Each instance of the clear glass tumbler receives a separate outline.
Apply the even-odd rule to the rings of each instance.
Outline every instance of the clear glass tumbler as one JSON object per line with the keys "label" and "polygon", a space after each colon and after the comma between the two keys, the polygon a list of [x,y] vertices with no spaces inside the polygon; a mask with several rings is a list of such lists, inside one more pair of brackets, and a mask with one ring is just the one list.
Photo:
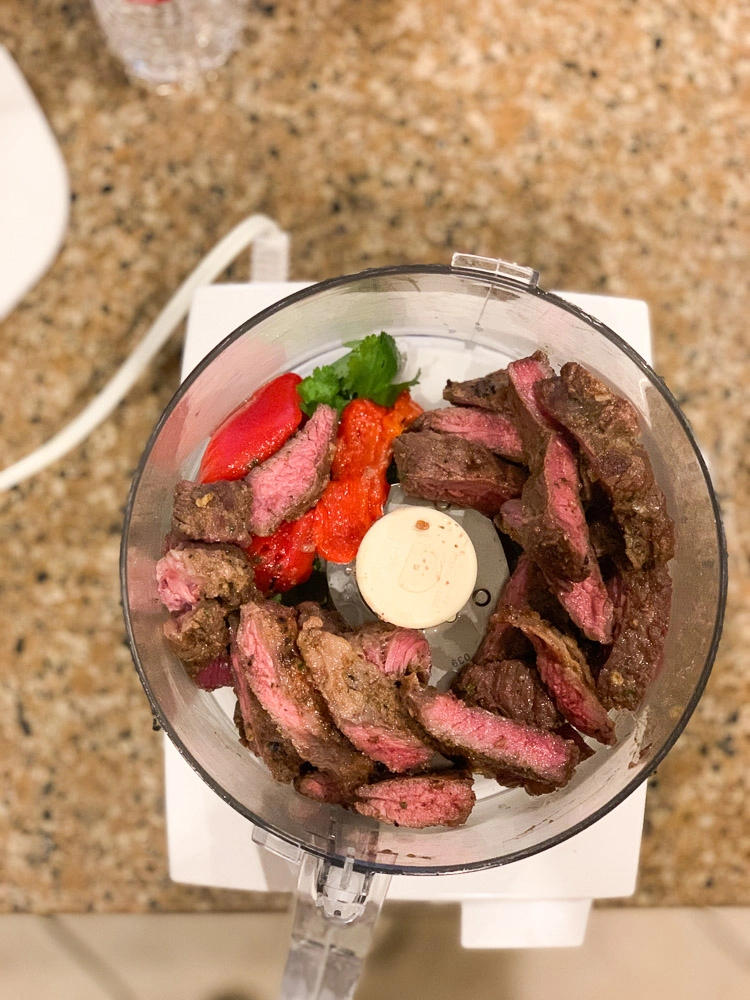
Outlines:
{"label": "clear glass tumbler", "polygon": [[246,14],[246,0],[92,0],[92,4],[111,51],[122,60],[129,75],[158,89],[170,87],[177,84],[188,85],[210,71],[223,65],[239,44]]}

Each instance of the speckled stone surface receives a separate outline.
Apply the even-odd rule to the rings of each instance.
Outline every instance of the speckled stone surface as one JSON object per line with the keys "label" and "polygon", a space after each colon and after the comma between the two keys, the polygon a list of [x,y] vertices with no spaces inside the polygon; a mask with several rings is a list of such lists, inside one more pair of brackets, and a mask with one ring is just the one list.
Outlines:
{"label": "speckled stone surface", "polygon": [[[285,0],[251,3],[246,43],[223,71],[192,94],[157,95],[130,84],[105,49],[86,0],[4,0],[0,12],[0,39],[15,56],[51,122],[67,162],[73,195],[69,231],[56,264],[0,328],[0,460],[4,465],[31,450],[79,411],[131,350],[178,284],[220,235],[246,214],[263,210],[293,234],[293,278],[314,279],[388,263],[446,261],[454,248],[530,263],[542,272],[542,285],[644,298],[651,305],[656,365],[681,402],[710,460],[726,516],[732,576],[725,636],[709,687],[691,723],[651,784],[636,905],[750,904],[750,336],[748,321],[750,246],[750,9],[742,2],[586,0],[579,5],[501,0]],[[176,337],[110,420],[68,458],[0,499],[0,909],[42,912],[226,909],[284,906],[284,900],[174,886],[166,876],[160,742],[124,643],[117,580],[119,533],[129,482],[148,434],[178,382],[179,341]]]}

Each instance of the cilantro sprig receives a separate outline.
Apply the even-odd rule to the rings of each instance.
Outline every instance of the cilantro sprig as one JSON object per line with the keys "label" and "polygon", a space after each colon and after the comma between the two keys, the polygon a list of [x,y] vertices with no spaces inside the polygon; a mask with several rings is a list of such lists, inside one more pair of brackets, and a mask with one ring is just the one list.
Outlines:
{"label": "cilantro sprig", "polygon": [[297,386],[302,409],[309,417],[318,404],[325,403],[341,411],[348,402],[355,398],[364,398],[387,407],[392,406],[400,393],[418,382],[420,372],[411,381],[398,383],[392,381],[398,372],[401,360],[394,338],[383,331],[358,341],[347,342],[343,345],[352,349],[347,354],[332,364],[318,367]]}

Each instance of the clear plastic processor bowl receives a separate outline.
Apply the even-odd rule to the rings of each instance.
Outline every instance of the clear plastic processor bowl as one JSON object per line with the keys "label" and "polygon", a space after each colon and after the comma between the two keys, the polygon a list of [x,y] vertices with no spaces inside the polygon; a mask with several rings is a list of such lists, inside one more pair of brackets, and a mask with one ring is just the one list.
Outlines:
{"label": "clear plastic processor bowl", "polygon": [[[718,506],[705,464],[684,415],[664,383],[634,350],[606,326],[536,285],[536,273],[493,261],[489,271],[480,259],[454,258],[454,266],[407,266],[378,269],[326,281],[292,295],[242,324],[189,375],[166,409],[147,446],[132,487],[125,522],[121,565],[124,611],[135,663],[157,720],[185,758],[204,780],[259,830],[256,840],[302,862],[307,886],[298,914],[299,931],[290,961],[289,982],[304,983],[322,956],[313,922],[323,917],[340,925],[332,940],[340,967],[317,972],[322,996],[346,996],[352,991],[360,947],[338,940],[344,926],[368,921],[365,910],[376,911],[373,874],[430,875],[461,872],[509,863],[546,849],[579,832],[619,804],[653,771],[681,733],[705,686],[719,641],[726,589],[726,555]],[[617,746],[599,750],[579,767],[568,787],[537,798],[484,781],[479,784],[477,804],[465,826],[418,831],[381,824],[334,806],[316,803],[273,781],[263,765],[239,744],[233,721],[215,697],[196,688],[162,636],[165,613],[157,595],[155,569],[170,522],[173,488],[179,479],[193,477],[209,435],[258,385],[291,368],[303,374],[341,353],[343,343],[383,330],[393,335],[408,358],[407,378],[419,359],[425,383],[477,376],[542,348],[555,367],[571,359],[582,363],[632,403],[640,415],[644,441],[676,527],[676,555],[670,566],[675,593],[663,667],[637,713],[617,713]],[[418,387],[413,394],[423,404],[438,405],[440,395],[425,400]]]}

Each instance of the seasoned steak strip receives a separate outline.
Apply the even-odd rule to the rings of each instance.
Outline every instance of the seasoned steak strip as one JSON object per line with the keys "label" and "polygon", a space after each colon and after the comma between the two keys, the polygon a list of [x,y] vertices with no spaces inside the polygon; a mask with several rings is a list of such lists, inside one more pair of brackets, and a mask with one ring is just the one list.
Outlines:
{"label": "seasoned steak strip", "polygon": [[310,600],[302,602],[296,606],[298,628],[302,627],[309,618],[314,617],[321,620],[325,629],[336,634],[343,635],[350,631],[349,627],[344,619],[338,611],[332,608],[324,608],[318,602]]}
{"label": "seasoned steak strip", "polygon": [[509,608],[500,613],[510,626],[520,629],[531,641],[537,654],[536,664],[538,672],[560,711],[568,721],[583,733],[609,745],[615,742],[614,727],[598,697],[586,660],[573,640],[542,620],[539,615],[530,610],[524,611]]}
{"label": "seasoned steak strip", "polygon": [[544,409],[573,435],[587,460],[593,478],[601,483],[611,500],[615,518],[623,529],[626,555],[631,566],[637,569],[649,563],[665,563],[674,556],[674,525],[667,511],[665,498],[655,479],[648,454],[641,443],[637,413],[630,403],[613,392],[581,365],[570,361],[562,367],[560,375],[543,380],[535,386],[536,395]]}
{"label": "seasoned steak strip", "polygon": [[233,543],[244,545],[250,540],[249,526],[252,502],[252,491],[245,481],[226,481],[204,484],[183,480],[175,486],[172,520],[172,528],[177,534],[192,540],[214,543]]}
{"label": "seasoned steak strip", "polygon": [[476,705],[489,711],[498,712],[508,718],[545,730],[554,730],[563,722],[562,717],[533,664],[516,658],[480,663],[469,663],[460,672],[451,689],[469,705]]}
{"label": "seasoned steak strip", "polygon": [[175,654],[181,659],[190,675],[195,676],[203,665],[226,653],[229,641],[229,633],[224,616],[224,611],[216,600],[201,602],[193,608],[178,614],[172,614],[163,627],[164,634]]}
{"label": "seasoned steak strip", "polygon": [[502,369],[476,379],[460,382],[447,381],[443,394],[444,399],[458,406],[473,406],[503,414],[512,419],[514,415],[509,379],[507,370]]}
{"label": "seasoned steak strip", "polygon": [[320,497],[328,481],[335,448],[335,440],[338,421],[336,410],[322,403],[316,409],[310,420],[274,455],[250,471],[247,480],[254,494],[250,522],[252,533],[263,537],[273,534],[283,521],[295,520],[308,510]]}
{"label": "seasoned steak strip", "polygon": [[534,565],[528,557],[522,554],[512,574],[506,582],[500,594],[496,608],[489,620],[484,637],[474,657],[474,663],[495,662],[511,658],[515,658],[524,652],[524,646],[519,647],[513,640],[513,628],[500,616],[500,612],[509,607],[523,609],[528,608],[531,592],[531,585],[534,573]]}
{"label": "seasoned steak strip", "polygon": [[605,706],[634,710],[639,706],[647,687],[658,674],[662,666],[665,642],[671,611],[672,584],[668,568],[662,565],[649,570],[633,570],[624,572],[620,580],[616,602],[616,623],[613,647],[608,658],[600,670],[597,682],[598,692]]}
{"label": "seasoned steak strip", "polygon": [[394,825],[417,829],[433,826],[455,827],[465,823],[474,805],[473,778],[469,773],[441,773],[388,779],[357,788],[353,808],[360,814]]}
{"label": "seasoned steak strip", "polygon": [[297,627],[294,609],[269,602],[249,602],[242,607],[237,639],[237,647],[248,684],[265,710],[304,760],[323,770],[329,770],[338,775],[343,784],[353,787],[369,779],[373,769],[371,762],[363,755],[358,753],[335,727],[322,696],[315,687],[296,646]]}
{"label": "seasoned steak strip", "polygon": [[420,416],[409,428],[410,432],[427,429],[442,433],[452,433],[485,446],[492,452],[515,462],[523,462],[524,456],[522,440],[514,421],[507,415],[473,407],[448,407],[429,411]]}
{"label": "seasoned steak strip", "polygon": [[589,572],[590,546],[584,512],[580,500],[580,484],[576,459],[571,450],[539,408],[534,391],[535,384],[554,373],[543,352],[536,352],[533,356],[511,363],[508,369],[518,424],[530,473],[521,495],[522,513],[521,531],[525,551],[543,568],[548,579],[564,584],[585,579]]}
{"label": "seasoned steak strip", "polygon": [[431,653],[428,641],[421,631],[393,626],[384,622],[372,622],[362,626],[347,637],[354,648],[392,680],[396,680],[408,673],[415,673],[424,684],[429,680],[431,669]]}
{"label": "seasoned steak strip", "polygon": [[488,516],[495,514],[506,501],[520,494],[527,475],[524,470],[493,455],[486,447],[452,434],[441,434],[428,430],[403,434],[394,441],[393,449],[400,482],[405,492],[424,499],[452,503],[462,507],[473,508]]}
{"label": "seasoned steak strip", "polygon": [[525,781],[541,782],[552,787],[562,787],[568,782],[578,761],[578,752],[574,745],[558,736],[497,715],[480,708],[468,706],[449,692],[442,693],[431,687],[422,688],[408,677],[402,684],[403,696],[409,709],[421,725],[444,749],[446,756],[461,755],[476,769],[491,776],[510,773]]}
{"label": "seasoned steak strip", "polygon": [[[572,620],[583,632],[586,637],[603,644],[609,644],[612,640],[614,607],[604,584],[599,566],[592,548],[591,550],[587,576],[582,580],[574,582],[560,580],[556,575],[548,573],[548,568],[544,563],[539,565],[551,589]],[[499,516],[494,519],[498,528],[522,545],[529,544],[521,502],[513,499],[504,505]]]}
{"label": "seasoned steak strip", "polygon": [[506,717],[545,729],[554,729],[563,720],[540,679],[535,665],[520,657],[528,651],[533,655],[531,644],[514,628],[505,621],[500,613],[507,608],[528,609],[535,578],[542,576],[526,555],[521,555],[514,571],[503,587],[495,611],[489,620],[485,635],[473,661],[464,666],[454,680],[452,690],[468,704],[499,712]]}
{"label": "seasoned steak strip", "polygon": [[422,768],[433,758],[434,751],[427,743],[401,702],[394,681],[356,651],[347,639],[324,630],[322,621],[313,617],[307,620],[300,631],[297,642],[315,683],[325,699],[331,714],[338,727],[354,746],[395,773]]}
{"label": "seasoned steak strip", "polygon": [[274,779],[283,783],[289,783],[298,775],[303,762],[290,740],[285,736],[258,700],[251,688],[241,655],[233,641],[230,659],[234,688],[238,701],[238,710],[235,714],[235,722],[240,733],[240,739],[249,749],[263,760]]}
{"label": "seasoned steak strip", "polygon": [[193,679],[197,687],[206,691],[213,691],[225,687],[233,686],[233,677],[231,671],[229,656],[223,654],[198,667]]}
{"label": "seasoned steak strip", "polygon": [[217,598],[228,609],[234,608],[257,595],[253,582],[253,572],[245,552],[235,545],[187,545],[180,548],[172,548],[157,562],[156,573],[159,595],[163,603],[172,611],[179,611],[196,605],[200,600]]}
{"label": "seasoned steak strip", "polygon": [[334,773],[322,771],[313,771],[298,776],[294,780],[294,786],[297,792],[316,801],[324,803],[346,805],[351,800],[353,793],[352,789],[343,786]]}

